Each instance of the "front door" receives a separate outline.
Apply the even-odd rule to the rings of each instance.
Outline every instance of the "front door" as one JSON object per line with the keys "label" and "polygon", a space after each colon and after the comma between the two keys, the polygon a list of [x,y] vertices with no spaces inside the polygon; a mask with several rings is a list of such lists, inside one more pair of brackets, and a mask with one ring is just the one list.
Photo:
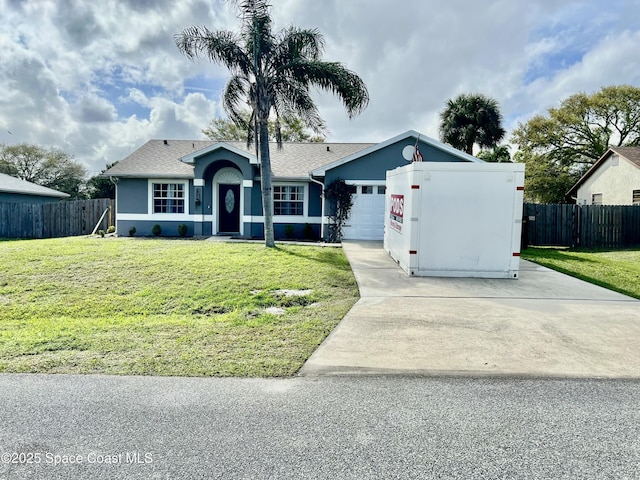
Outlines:
{"label": "front door", "polygon": [[219,184],[218,189],[218,207],[219,233],[236,233],[240,232],[240,185],[236,184]]}

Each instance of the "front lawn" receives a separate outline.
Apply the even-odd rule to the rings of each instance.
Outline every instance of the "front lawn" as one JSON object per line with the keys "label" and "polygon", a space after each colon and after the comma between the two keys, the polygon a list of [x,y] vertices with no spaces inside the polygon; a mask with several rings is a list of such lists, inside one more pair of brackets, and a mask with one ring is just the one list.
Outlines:
{"label": "front lawn", "polygon": [[[279,245],[275,250],[253,243],[225,243],[187,240],[127,239],[75,237],[59,239],[0,242],[0,372],[94,373],[148,375],[219,376],[285,376],[294,374],[357,300],[358,290],[348,262],[341,249],[312,246]],[[268,308],[282,309],[283,314]]]}
{"label": "front lawn", "polygon": [[640,299],[640,249],[603,251],[575,250],[547,248],[529,248],[522,251],[522,258],[607,288],[636,298]]}

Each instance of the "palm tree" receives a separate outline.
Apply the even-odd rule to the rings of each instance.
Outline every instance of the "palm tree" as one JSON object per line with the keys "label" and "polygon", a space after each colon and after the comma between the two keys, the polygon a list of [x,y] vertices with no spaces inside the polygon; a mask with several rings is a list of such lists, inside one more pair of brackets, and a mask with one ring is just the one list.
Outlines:
{"label": "palm tree", "polygon": [[449,99],[444,110],[440,114],[440,136],[442,141],[471,155],[473,154],[473,145],[477,144],[482,148],[495,148],[499,141],[505,136],[506,132],[502,126],[502,117],[497,101],[481,94],[462,94],[454,99]]}
{"label": "palm tree", "polygon": [[499,163],[504,162],[511,162],[511,156],[510,151],[508,145],[497,145],[491,149],[482,150],[477,154],[477,158],[479,158],[487,162]]}
{"label": "palm tree", "polygon": [[[265,242],[266,247],[274,247],[273,218],[273,198],[272,193],[268,122],[271,115],[275,116],[278,148],[283,147],[279,119],[283,117],[298,117],[316,133],[322,133],[326,127],[310,94],[311,85],[332,92],[341,99],[350,118],[360,113],[367,106],[369,98],[365,84],[359,77],[340,63],[321,61],[324,45],[324,39],[318,30],[292,27],[273,33],[271,27],[270,6],[266,0],[242,0],[238,4],[241,15],[242,26],[239,34],[228,31],[211,31],[204,27],[191,27],[176,35],[175,40],[178,49],[191,60],[203,56],[227,67],[231,73],[231,78],[226,85],[223,94],[223,105],[229,118],[248,132],[248,141],[255,141],[260,160]],[[249,121],[243,120],[242,113],[246,104],[252,112]]]}

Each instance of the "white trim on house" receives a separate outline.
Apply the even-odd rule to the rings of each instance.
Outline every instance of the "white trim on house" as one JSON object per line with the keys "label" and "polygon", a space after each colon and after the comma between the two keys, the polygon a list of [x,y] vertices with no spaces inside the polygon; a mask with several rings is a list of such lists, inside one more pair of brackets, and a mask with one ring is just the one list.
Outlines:
{"label": "white trim on house", "polygon": [[197,179],[197,178],[193,180],[193,183],[194,187],[204,187],[205,185],[205,180],[203,179]]}
{"label": "white trim on house", "polygon": [[[309,183],[307,182],[278,181],[274,181],[272,184],[272,193],[273,191],[273,187],[278,186],[303,186],[303,215],[280,215],[276,217],[283,218],[299,218],[308,216],[309,200],[310,188],[308,187]],[[273,204],[275,210],[275,198]],[[275,221],[276,215],[274,215],[274,223]]]}
{"label": "white trim on house", "polygon": [[386,180],[361,180],[363,181],[357,180],[345,180],[345,184],[349,185],[360,186],[386,186]]}
{"label": "white trim on house", "polygon": [[[189,180],[185,179],[167,178],[153,178],[148,180],[148,186],[147,190],[148,196],[148,213],[153,216],[153,218],[160,220],[169,220],[169,217],[179,215],[186,215],[189,210]],[[154,213],[154,196],[153,185],[154,183],[169,184],[183,184],[184,200],[184,214],[164,213]],[[123,214],[117,214],[118,217]]]}
{"label": "white trim on house", "polygon": [[[323,217],[319,216],[311,216],[303,215],[305,216],[287,215],[274,215],[273,218],[274,223],[283,224],[293,224],[316,223],[321,223]],[[264,223],[264,216],[245,216],[243,221],[250,223]]]}
{"label": "white trim on house", "polygon": [[195,159],[199,157],[207,154],[216,150],[223,148],[247,159],[248,159],[250,164],[255,165],[260,165],[256,156],[235,147],[224,142],[217,142],[211,145],[180,158],[181,162],[192,164],[190,163],[195,163]]}
{"label": "white trim on house", "polygon": [[220,230],[218,212],[219,184],[235,185],[239,185],[240,187],[239,223],[240,235],[244,235],[244,223],[243,219],[244,205],[244,181],[242,177],[242,173],[237,169],[233,167],[225,167],[216,172],[212,180],[213,183],[212,188],[212,218],[212,231],[214,234],[218,234]]}
{"label": "white trim on house", "polygon": [[200,221],[203,215],[197,214],[153,214],[131,213],[119,213],[117,216],[117,221],[158,221],[156,222],[165,221]]}
{"label": "white trim on house", "polygon": [[429,137],[412,130],[406,132],[390,139],[367,148],[329,164],[318,168],[310,172],[314,176],[326,176],[326,172],[335,168],[372,153],[387,147],[393,144],[411,138],[412,140],[419,140],[433,147],[443,151],[468,162],[479,163],[486,163],[475,157]]}
{"label": "white trim on house", "polygon": [[[199,214],[163,214],[163,218],[159,219],[157,214],[122,213],[117,216],[117,220],[128,221],[181,221],[204,222],[214,222],[214,215],[209,214],[205,215]],[[294,216],[296,215],[286,216],[281,215],[279,216],[274,216],[274,223],[293,223],[297,224],[312,223],[319,223],[324,218],[320,216]],[[241,215],[241,223],[264,223],[264,218],[263,216]],[[325,221],[328,221],[328,217],[324,217]]]}

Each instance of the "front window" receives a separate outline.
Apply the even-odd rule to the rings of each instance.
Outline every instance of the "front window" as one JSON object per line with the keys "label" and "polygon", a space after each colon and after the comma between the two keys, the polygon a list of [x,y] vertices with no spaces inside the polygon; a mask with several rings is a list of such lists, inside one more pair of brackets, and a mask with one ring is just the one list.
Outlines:
{"label": "front window", "polygon": [[282,186],[274,186],[274,215],[304,215],[304,186],[298,186],[284,185]]}
{"label": "front window", "polygon": [[180,183],[153,183],[153,213],[184,213],[185,209],[185,199],[184,184]]}
{"label": "front window", "polygon": [[592,194],[592,205],[602,205],[602,194],[600,193],[596,193],[598,194]]}

